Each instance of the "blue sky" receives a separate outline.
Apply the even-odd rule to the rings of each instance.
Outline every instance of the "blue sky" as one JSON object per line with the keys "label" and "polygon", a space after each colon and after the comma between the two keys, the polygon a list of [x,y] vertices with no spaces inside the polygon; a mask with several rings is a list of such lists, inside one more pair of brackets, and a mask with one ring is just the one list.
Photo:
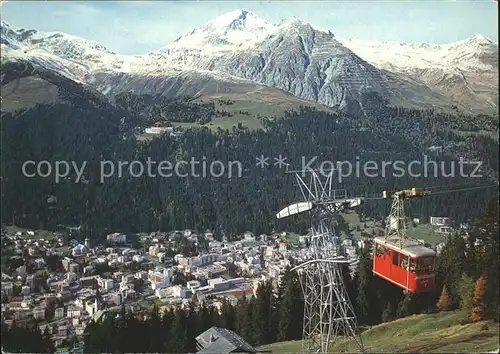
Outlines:
{"label": "blue sky", "polygon": [[448,43],[466,38],[474,34],[482,34],[498,42],[498,2],[491,0],[422,0],[414,1],[406,0],[384,1],[370,0],[292,1],[251,1],[241,2],[229,1],[183,1],[131,2],[119,1],[109,2],[97,1],[75,2],[43,1],[35,2],[20,1],[3,3],[1,9],[2,20],[16,27],[32,28],[42,31],[58,31],[95,40],[116,52],[126,54],[140,54],[163,47],[192,29],[226,12],[242,9],[252,11],[259,17],[271,23],[276,23],[285,18],[298,17],[318,27],[331,30],[338,38],[344,38],[409,42]]}

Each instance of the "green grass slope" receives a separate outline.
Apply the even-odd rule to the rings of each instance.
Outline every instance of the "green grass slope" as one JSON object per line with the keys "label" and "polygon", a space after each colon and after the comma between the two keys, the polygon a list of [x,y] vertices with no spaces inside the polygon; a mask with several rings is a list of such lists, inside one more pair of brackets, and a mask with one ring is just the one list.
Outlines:
{"label": "green grass slope", "polygon": [[57,86],[37,76],[31,76],[27,77],[19,78],[1,86],[0,92],[2,99],[2,112],[9,112],[21,109],[31,108],[37,104],[46,104],[66,101],[60,97]]}
{"label": "green grass slope", "polygon": [[[279,118],[283,116],[286,110],[296,110],[301,106],[308,106],[313,107],[319,110],[332,111],[327,107],[314,102],[301,99],[283,91],[266,87],[258,87],[254,90],[243,93],[233,92],[205,94],[198,99],[199,102],[215,102],[217,110],[224,110],[231,113],[232,117],[227,117],[217,118],[203,126],[215,130],[219,127],[223,129],[231,129],[239,123],[251,130],[261,129],[262,125],[257,117],[258,115],[270,117],[275,116]],[[196,127],[201,126],[197,123],[176,123],[175,121],[174,126],[189,127]],[[218,101],[220,99],[233,101],[233,105],[221,105]],[[250,115],[240,113],[240,111],[246,112]]]}
{"label": "green grass slope", "polygon": [[[362,332],[362,339],[367,353],[394,353],[398,352],[427,353],[447,352],[462,353],[478,353],[495,352],[499,347],[499,324],[488,321],[461,325],[462,320],[466,319],[467,315],[460,311],[435,314],[415,315],[368,328]],[[273,353],[301,353],[301,341],[291,341],[270,344],[259,348],[263,350],[269,350]],[[338,352],[333,345],[330,352]]]}

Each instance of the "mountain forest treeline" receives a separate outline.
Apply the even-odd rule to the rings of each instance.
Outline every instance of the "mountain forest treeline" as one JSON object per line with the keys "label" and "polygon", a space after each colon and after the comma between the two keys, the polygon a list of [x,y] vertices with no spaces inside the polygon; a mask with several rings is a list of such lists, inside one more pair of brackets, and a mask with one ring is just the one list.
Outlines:
{"label": "mountain forest treeline", "polygon": [[[276,287],[271,281],[260,283],[254,296],[240,298],[235,307],[225,300],[219,311],[193,296],[187,308],[171,308],[161,312],[156,305],[146,313],[133,314],[124,307],[118,312],[108,312],[97,321],[93,321],[87,326],[84,337],[85,353],[158,352],[175,353],[196,352],[196,336],[212,326],[219,326],[233,330],[254,346],[281,341],[302,339],[303,298],[297,273],[287,268]],[[404,295],[401,289],[374,275],[371,270],[370,249],[362,249],[360,261],[353,277],[344,269],[344,280],[360,326],[374,325],[414,314],[456,310],[463,311],[467,318],[461,324],[486,320],[498,321],[499,312],[498,255],[499,230],[498,225],[498,201],[494,200],[488,204],[480,218],[474,222],[468,235],[457,233],[449,237],[438,259],[436,270],[436,286],[434,291],[428,293]],[[2,344],[5,350],[11,352],[52,352],[53,348],[48,330],[42,333],[36,324],[24,326],[15,325],[8,327],[2,324]],[[34,345],[41,349],[34,350]]]}
{"label": "mountain forest treeline", "polygon": [[[338,181],[335,189],[346,189],[349,196],[381,196],[382,190],[423,186],[434,187],[438,190],[475,185],[491,185],[498,174],[498,142],[493,133],[481,133],[476,129],[491,129],[486,118],[473,120],[457,116],[444,116],[431,112],[389,107],[368,96],[364,105],[372,113],[357,117],[306,108],[286,112],[284,120],[273,117],[262,118],[263,130],[251,131],[240,125],[229,130],[219,129],[212,131],[204,127],[187,129],[178,137],[162,136],[149,141],[137,141],[133,132],[141,117],[127,113],[132,107],[116,109],[111,105],[90,104],[82,108],[64,104],[40,105],[25,110],[2,114],[2,219],[4,223],[38,229],[54,230],[60,225],[81,225],[86,237],[98,239],[111,232],[131,233],[189,228],[199,230],[212,229],[218,237],[222,233],[231,236],[248,230],[258,234],[289,228],[305,231],[305,220],[280,222],[275,221],[276,211],[299,198],[294,176],[273,165],[275,157],[285,156],[292,168],[299,169],[316,156],[316,162],[308,166],[317,167],[323,161],[350,161],[353,167],[353,174]],[[458,223],[478,216],[478,211],[493,190],[481,189],[439,195],[410,203],[411,216],[425,218],[432,216],[450,216]],[[207,161],[207,177],[179,176],[149,178],[145,172],[141,178],[132,177],[127,166],[120,177],[116,171],[111,177],[101,180],[101,161],[111,161],[116,169],[119,161],[139,161],[145,166],[148,159],[155,162],[168,161],[173,164],[181,160]],[[445,165],[443,173],[450,173],[452,164],[462,155],[484,161],[482,178],[430,176],[426,177],[395,176],[390,168],[380,168],[383,161],[423,161],[423,155]],[[22,176],[23,163],[30,160],[35,162],[48,161],[54,169],[56,161],[66,161],[80,167],[85,163],[83,176],[77,183],[75,171],[71,170],[68,176],[56,182],[53,174],[46,178]],[[364,203],[362,212],[368,216],[382,218],[387,214],[389,205],[385,200],[371,200]],[[209,164],[216,160],[222,162],[227,171],[221,178],[209,177]],[[182,110],[190,106],[192,100],[184,98],[164,103],[168,109]],[[377,177],[364,176],[363,166],[369,160],[378,164]],[[256,167],[256,158],[262,155],[269,158],[270,165],[265,168]],[[228,177],[228,166],[235,161],[241,162],[241,178],[237,169]],[[468,124],[468,134],[456,130],[459,120]],[[443,147],[442,154],[427,149],[431,144]],[[413,169],[414,173],[424,171],[421,165]],[[467,166],[464,172],[471,173],[475,166]],[[197,103],[191,112],[204,108]],[[33,173],[36,169],[31,165],[27,173]],[[354,170],[358,161],[360,170]]]}

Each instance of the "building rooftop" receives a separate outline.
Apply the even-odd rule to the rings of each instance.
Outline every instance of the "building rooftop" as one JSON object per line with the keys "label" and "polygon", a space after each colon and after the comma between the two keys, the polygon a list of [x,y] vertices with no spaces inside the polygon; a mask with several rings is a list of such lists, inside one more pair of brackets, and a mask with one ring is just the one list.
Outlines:
{"label": "building rooftop", "polygon": [[254,353],[258,352],[242,338],[232,331],[221,327],[212,327],[195,338],[199,349],[198,353],[217,353],[221,354],[237,352],[242,353]]}
{"label": "building rooftop", "polygon": [[391,240],[387,240],[383,237],[376,237],[375,239],[376,243],[383,245],[396,250],[411,257],[434,256],[437,254],[434,250],[428,248],[421,244],[411,243],[407,244],[403,244],[402,248],[399,247],[398,242]]}

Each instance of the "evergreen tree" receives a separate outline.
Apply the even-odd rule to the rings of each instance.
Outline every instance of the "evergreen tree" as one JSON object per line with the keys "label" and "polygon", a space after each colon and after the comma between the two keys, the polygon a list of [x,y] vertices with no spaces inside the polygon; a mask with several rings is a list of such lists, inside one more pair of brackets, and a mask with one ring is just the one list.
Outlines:
{"label": "evergreen tree", "polygon": [[154,305],[149,314],[149,317],[147,321],[147,325],[149,328],[148,334],[149,342],[148,346],[150,351],[155,353],[162,352],[164,344],[164,334],[162,331],[162,320],[159,311],[158,306]]}
{"label": "evergreen tree", "polygon": [[249,302],[244,294],[240,299],[238,303],[236,314],[236,320],[237,318],[236,327],[237,333],[250,343],[253,341],[252,330],[252,306],[253,296]]}
{"label": "evergreen tree", "polygon": [[376,306],[376,294],[374,286],[374,276],[372,270],[372,263],[370,257],[370,250],[367,248],[363,248],[360,253],[359,262],[355,276],[356,294],[355,303],[356,313],[360,324],[373,324],[380,320],[381,309]]}
{"label": "evergreen tree", "polygon": [[222,306],[221,313],[221,323],[222,327],[232,330],[236,330],[237,323],[236,318],[236,311],[235,307],[231,305],[228,301],[224,301]]}
{"label": "evergreen tree", "polygon": [[42,334],[38,325],[34,322],[30,322],[20,326],[14,321],[10,328],[2,323],[2,348],[4,352],[27,353],[52,353],[54,350],[54,346],[48,333]]}
{"label": "evergreen tree", "polygon": [[[199,310],[198,315],[198,322],[197,326],[199,333],[197,334],[202,333],[207,330],[212,326],[212,318],[208,307],[205,301],[203,301]],[[223,303],[223,308],[225,304]]]}
{"label": "evergreen tree", "polygon": [[493,200],[486,205],[484,215],[478,221],[473,230],[473,236],[481,241],[478,248],[483,257],[481,261],[478,262],[480,275],[484,275],[487,280],[486,285],[484,298],[485,308],[485,317],[492,318],[497,321],[499,317],[499,261],[498,257],[499,251],[499,228],[498,226],[499,220],[498,200]]}
{"label": "evergreen tree", "polygon": [[194,338],[188,338],[187,334],[186,321],[186,317],[184,311],[179,308],[175,313],[174,321],[169,332],[169,341],[166,353],[186,353],[189,346],[188,340],[193,342]]}
{"label": "evergreen tree", "polygon": [[396,316],[396,309],[393,303],[391,302],[387,302],[387,303],[382,314],[382,321],[384,322],[388,322],[394,320]]}
{"label": "evergreen tree", "polygon": [[48,353],[54,353],[55,351],[55,347],[51,337],[50,331],[48,326],[46,326],[43,333],[43,337],[45,352]]}
{"label": "evergreen tree", "polygon": [[199,325],[200,324],[199,315],[196,311],[193,303],[191,302],[186,314],[185,327],[186,325],[186,334],[189,339],[186,347],[188,352],[196,352],[196,343],[194,339],[199,335],[202,331]]}
{"label": "evergreen tree", "polygon": [[164,335],[163,342],[163,348],[162,352],[168,352],[170,351],[166,348],[170,348],[171,346],[170,341],[171,343],[171,331],[175,317],[175,312],[171,309],[169,310],[164,312],[162,318],[161,326],[161,330]]}
{"label": "evergreen tree", "polygon": [[397,317],[404,317],[409,316],[418,312],[419,300],[418,294],[414,294],[410,293],[411,294],[406,294],[402,300],[400,302],[397,309]]}
{"label": "evergreen tree", "polygon": [[87,325],[84,332],[84,353],[96,353],[101,351],[98,338],[100,335],[100,324],[95,322],[93,319]]}
{"label": "evergreen tree", "polygon": [[272,299],[270,320],[271,321],[270,326],[272,330],[269,336],[269,342],[273,343],[277,341],[278,335],[279,318],[280,304],[282,300],[283,295],[280,289],[280,281],[275,288],[271,281],[269,281],[271,287]]}
{"label": "evergreen tree", "polygon": [[292,340],[297,340],[302,337],[303,315],[303,310],[304,306],[302,292],[299,280],[296,272],[291,272],[290,270],[286,270],[282,280],[281,292],[283,292],[282,299],[279,305],[278,320],[277,337],[279,341]]}
{"label": "evergreen tree", "polygon": [[268,326],[270,322],[271,308],[271,298],[272,294],[269,293],[267,288],[264,283],[259,283],[256,293],[256,296],[253,303],[252,314],[252,339],[253,344],[257,345],[261,345],[266,343],[266,331],[269,330]]}
{"label": "evergreen tree", "polygon": [[465,256],[466,252],[466,246],[462,236],[455,234],[449,238],[439,256],[437,260],[436,277],[436,288],[441,289],[446,284],[447,291],[451,299],[453,308],[458,307],[460,298],[459,293],[459,284],[463,273],[465,269],[466,260]]}
{"label": "evergreen tree", "polygon": [[[141,352],[145,350],[145,343],[148,344],[152,342],[148,338],[151,334],[145,322],[141,320],[136,316],[129,310],[126,315],[126,323],[124,337],[125,339],[124,344],[126,348],[124,352],[130,352],[134,353]],[[148,341],[138,341],[137,338],[144,338]],[[163,353],[163,347],[161,351]]]}
{"label": "evergreen tree", "polygon": [[460,309],[470,312],[472,308],[472,301],[474,290],[474,283],[473,279],[465,274],[463,274],[460,283],[459,287],[460,299]]}

